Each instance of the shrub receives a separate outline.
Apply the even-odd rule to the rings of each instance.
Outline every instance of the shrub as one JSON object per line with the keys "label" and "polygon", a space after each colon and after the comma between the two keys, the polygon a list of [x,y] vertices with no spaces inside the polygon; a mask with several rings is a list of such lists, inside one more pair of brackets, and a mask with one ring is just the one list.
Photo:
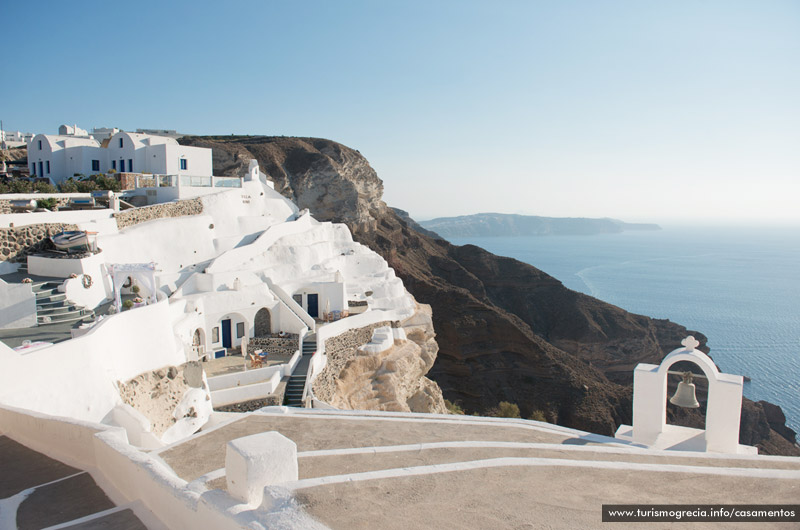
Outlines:
{"label": "shrub", "polygon": [[457,404],[445,399],[444,402],[447,409],[450,414],[464,415],[463,409]]}
{"label": "shrub", "polygon": [[49,183],[45,182],[38,182],[33,185],[33,190],[37,192],[44,193],[57,193],[58,189]]}
{"label": "shrub", "polygon": [[54,198],[49,198],[45,199],[37,199],[37,207],[44,208],[52,210],[57,206],[58,201]]}
{"label": "shrub", "polygon": [[128,299],[129,300],[125,300],[122,305],[126,309],[130,309],[133,307],[134,303],[132,300]]}
{"label": "shrub", "polygon": [[531,420],[543,422],[547,422],[547,419],[543,411],[539,410],[534,410],[530,416],[529,419]]}
{"label": "shrub", "polygon": [[134,285],[131,287],[131,291],[136,294],[138,295],[140,291],[140,287],[138,285]]}
{"label": "shrub", "polygon": [[518,405],[508,402],[503,401],[499,403],[497,407],[490,410],[488,414],[490,416],[505,418],[521,418],[520,411]]}
{"label": "shrub", "polygon": [[77,182],[71,177],[59,184],[60,191],[63,193],[77,193],[78,189]]}

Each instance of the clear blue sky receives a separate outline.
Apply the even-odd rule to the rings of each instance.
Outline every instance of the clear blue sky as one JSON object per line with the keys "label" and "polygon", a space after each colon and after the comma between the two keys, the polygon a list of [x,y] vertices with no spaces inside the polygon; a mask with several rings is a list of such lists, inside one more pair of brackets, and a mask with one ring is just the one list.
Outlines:
{"label": "clear blue sky", "polygon": [[87,2],[16,2],[2,0],[4,63],[0,93],[0,115],[7,129],[55,133],[60,123],[77,123],[80,127],[167,128],[195,134],[255,134],[316,136],[333,139],[362,151],[384,181],[386,202],[410,211],[417,219],[491,211],[559,216],[612,216],[634,221],[682,219],[800,221],[800,1],[641,1],[417,1]]}

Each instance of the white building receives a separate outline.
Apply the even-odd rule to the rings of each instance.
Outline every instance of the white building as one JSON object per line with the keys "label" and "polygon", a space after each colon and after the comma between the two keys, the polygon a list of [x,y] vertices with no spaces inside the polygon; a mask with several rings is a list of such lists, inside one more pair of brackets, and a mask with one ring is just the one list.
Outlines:
{"label": "white building", "polygon": [[80,136],[88,136],[88,132],[85,130],[80,128],[75,124],[71,125],[61,125],[59,128],[59,135]]}
{"label": "white building", "polygon": [[53,183],[58,184],[77,173],[86,175],[102,172],[103,161],[107,159],[106,151],[102,149],[99,142],[92,138],[68,135],[53,135],[37,134],[28,145],[28,162],[31,176],[49,178]]}
{"label": "white building", "polygon": [[[101,143],[91,136],[70,134],[58,135],[37,134],[28,145],[28,160],[31,176],[49,178],[54,184],[58,184],[75,175],[88,175],[107,172],[113,170],[119,173],[144,173],[199,177],[210,177],[212,173],[212,155],[210,149],[179,145],[175,138],[120,131]],[[70,126],[61,126],[60,131],[86,132]]]}
{"label": "white building", "polygon": [[93,128],[92,132],[88,134],[97,140],[102,142],[102,141],[111,137],[117,133],[121,130],[115,127],[110,128],[106,127],[102,127],[100,128]]}
{"label": "white building", "polygon": [[0,128],[0,144],[3,144],[3,148],[10,148],[25,146],[33,137],[33,133],[25,133],[18,131],[4,131]]}

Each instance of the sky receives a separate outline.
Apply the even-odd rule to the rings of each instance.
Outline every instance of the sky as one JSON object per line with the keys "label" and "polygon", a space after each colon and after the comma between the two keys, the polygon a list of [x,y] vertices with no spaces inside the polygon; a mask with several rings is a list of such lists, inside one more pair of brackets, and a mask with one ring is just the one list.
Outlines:
{"label": "sky", "polygon": [[791,0],[473,1],[239,1],[39,2],[0,1],[5,59],[0,82],[0,116],[6,129],[55,134],[62,122],[82,127],[167,128],[190,134],[232,134],[310,136],[333,139],[362,152],[384,182],[386,203],[409,211],[415,219],[492,212],[568,217],[612,217],[639,222],[800,223],[800,2]]}

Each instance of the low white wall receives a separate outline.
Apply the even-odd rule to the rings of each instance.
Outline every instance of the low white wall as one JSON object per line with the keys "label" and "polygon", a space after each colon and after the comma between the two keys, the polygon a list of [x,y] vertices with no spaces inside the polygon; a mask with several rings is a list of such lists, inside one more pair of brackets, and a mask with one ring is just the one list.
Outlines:
{"label": "low white wall", "polygon": [[9,350],[0,349],[0,358],[3,368],[0,372],[0,403],[54,415],[99,422],[121,399],[115,385],[115,381],[126,381],[144,372],[182,363],[185,359],[183,351],[173,332],[168,302],[163,300],[155,304],[107,317],[91,328],[85,335],[22,355]]}
{"label": "low white wall", "polygon": [[90,274],[94,281],[102,279],[105,275],[105,271],[104,267],[105,261],[103,252],[83,258],[51,258],[34,255],[28,256],[28,268],[30,273],[34,275],[59,277],[60,278],[67,278],[72,274]]}
{"label": "low white wall", "polygon": [[284,376],[290,376],[293,374],[294,370],[302,357],[302,352],[298,349],[287,364],[285,369]]}
{"label": "low white wall", "polygon": [[56,212],[36,212],[4,214],[0,215],[0,226],[7,227],[13,223],[13,227],[18,227],[44,223],[57,223],[72,224],[87,223],[98,220],[111,218],[114,212],[112,209],[103,209],[101,210],[72,210],[68,211],[64,210]]}
{"label": "low white wall", "polygon": [[282,364],[269,367],[254,369],[230,374],[226,374],[208,378],[208,384],[211,392],[239,386],[248,385],[269,380],[275,372],[279,373],[283,376],[286,364]]}
{"label": "low white wall", "polygon": [[[4,434],[30,448],[71,465],[87,470],[115,503],[120,505],[139,500],[166,528],[186,528],[232,530],[244,527],[258,519],[257,515],[226,513],[235,503],[225,495],[201,495],[188,489],[187,484],[157,459],[130,446],[122,428],[55,417],[0,405],[0,429]],[[142,518],[147,521],[149,514],[143,513]]]}
{"label": "low white wall", "polygon": [[0,275],[2,275],[17,272],[20,266],[20,263],[14,263],[6,261],[0,261]]}
{"label": "low white wall", "polygon": [[402,310],[371,310],[364,313],[348,317],[332,323],[327,323],[318,327],[317,332],[317,353],[324,353],[325,349],[325,341],[330,338],[338,335],[348,330],[361,328],[374,323],[385,321],[400,321],[411,316],[408,311]]}
{"label": "low white wall", "polygon": [[31,327],[37,325],[36,312],[36,297],[30,284],[9,284],[0,279],[0,329],[20,328]]}
{"label": "low white wall", "polygon": [[227,405],[264,398],[274,392],[281,380],[282,369],[273,373],[269,380],[263,383],[250,384],[245,386],[228,388],[211,392],[211,398],[212,402],[215,407]]}

